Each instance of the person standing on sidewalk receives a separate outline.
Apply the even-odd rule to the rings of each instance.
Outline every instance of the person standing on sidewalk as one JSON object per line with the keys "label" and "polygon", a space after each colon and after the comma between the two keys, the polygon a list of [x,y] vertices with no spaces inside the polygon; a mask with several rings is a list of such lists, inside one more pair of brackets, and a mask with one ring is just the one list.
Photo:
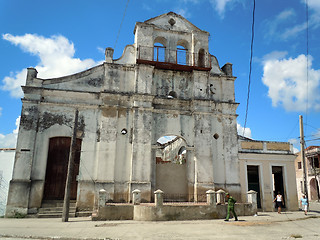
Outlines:
{"label": "person standing on sidewalk", "polygon": [[278,214],[281,214],[281,210],[283,205],[284,205],[283,197],[279,191],[278,194],[273,201],[274,202],[275,202],[278,209]]}
{"label": "person standing on sidewalk", "polygon": [[225,221],[229,221],[230,213],[231,212],[235,218],[235,221],[238,221],[237,215],[236,214],[234,208],[236,201],[229,193],[226,193],[227,203],[228,201],[227,211],[227,215]]}
{"label": "person standing on sidewalk", "polygon": [[306,195],[303,195],[301,199],[300,200],[301,205],[302,209],[303,211],[304,209],[305,215],[307,215],[308,205],[308,198],[307,200]]}

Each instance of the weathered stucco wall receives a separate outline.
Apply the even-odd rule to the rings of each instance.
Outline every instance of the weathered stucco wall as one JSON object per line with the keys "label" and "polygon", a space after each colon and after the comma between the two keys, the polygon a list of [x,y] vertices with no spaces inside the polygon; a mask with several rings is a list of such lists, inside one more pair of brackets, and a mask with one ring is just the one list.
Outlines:
{"label": "weathered stucco wall", "polygon": [[[169,13],[136,25],[135,32],[135,43],[127,47],[122,58],[114,61],[108,51],[105,63],[77,74],[51,79],[39,79],[35,69],[29,68],[26,84],[23,88],[24,92],[23,104],[13,177],[11,182],[7,214],[11,215],[16,211],[24,213],[36,212],[42,204],[45,184],[49,142],[52,137],[71,137],[74,120],[75,110],[79,109],[79,118],[77,136],[81,141],[81,148],[79,172],[77,179],[77,209],[92,209],[97,203],[97,192],[103,188],[108,192],[109,200],[130,202],[132,189],[140,189],[143,201],[151,201],[153,197],[151,193],[156,189],[156,142],[161,136],[174,135],[182,137],[186,142],[187,159],[186,164],[187,194],[204,194],[207,189],[222,188],[230,192],[238,198],[240,187],[236,122],[236,109],[238,105],[235,101],[234,92],[234,80],[230,63],[227,72],[221,71],[216,59],[212,57],[212,68],[205,66],[193,69],[194,59],[188,55],[186,70],[180,67],[176,69],[175,56],[168,52],[169,66],[136,62],[143,56],[143,60],[153,60],[153,45],[157,38],[162,37],[169,48],[174,50],[179,45],[184,46],[191,53],[203,50],[208,58],[208,33],[201,30],[177,14]],[[141,51],[141,46],[150,47],[152,51]],[[173,26],[171,18],[175,20]]]}

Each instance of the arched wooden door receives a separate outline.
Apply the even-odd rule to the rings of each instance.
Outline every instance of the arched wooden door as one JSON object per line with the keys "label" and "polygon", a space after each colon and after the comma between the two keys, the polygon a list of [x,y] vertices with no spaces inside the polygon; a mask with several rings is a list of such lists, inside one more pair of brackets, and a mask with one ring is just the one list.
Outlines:
{"label": "arched wooden door", "polygon": [[314,200],[318,199],[318,192],[317,188],[318,188],[317,180],[314,178],[313,177],[310,181],[310,190],[311,196],[308,197],[312,200]]}
{"label": "arched wooden door", "polygon": [[[49,144],[49,148],[48,152],[46,173],[43,199],[48,200],[61,200],[64,198],[64,194],[66,181],[68,165],[69,154],[71,141],[71,137],[55,137],[50,139]],[[81,144],[81,140],[77,138],[77,149],[74,162],[74,167],[72,179],[70,195],[70,199],[75,200],[77,193],[77,184],[76,177],[79,173],[79,169]]]}

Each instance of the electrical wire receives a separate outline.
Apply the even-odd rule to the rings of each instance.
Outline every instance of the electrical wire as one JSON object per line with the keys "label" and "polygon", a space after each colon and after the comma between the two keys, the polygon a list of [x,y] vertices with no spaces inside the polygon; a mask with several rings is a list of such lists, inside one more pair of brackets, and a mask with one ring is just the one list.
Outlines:
{"label": "electrical wire", "polygon": [[127,1],[124,12],[120,25],[116,39],[114,47],[115,50],[119,37],[120,33],[124,20],[128,6],[130,0],[127,0]]}
{"label": "electrical wire", "polygon": [[320,138],[317,138],[313,139],[305,140],[305,142],[315,141],[319,141],[320,139]]}
{"label": "electrical wire", "polygon": [[306,125],[317,130],[320,130],[320,128],[319,127],[315,127],[309,124],[305,123],[304,124]]}
{"label": "electrical wire", "polygon": [[252,19],[252,27],[251,31],[252,35],[251,40],[250,57],[249,72],[248,90],[247,93],[247,100],[245,116],[244,127],[243,132],[243,136],[245,135],[245,131],[247,122],[248,114],[249,102],[250,92],[251,80],[252,66],[253,52],[254,34],[255,15],[255,0],[253,0],[253,4]]}
{"label": "electrical wire", "polygon": [[297,120],[295,125],[292,129],[288,135],[285,139],[288,139],[291,135],[293,132],[297,127],[299,123],[299,120]]}

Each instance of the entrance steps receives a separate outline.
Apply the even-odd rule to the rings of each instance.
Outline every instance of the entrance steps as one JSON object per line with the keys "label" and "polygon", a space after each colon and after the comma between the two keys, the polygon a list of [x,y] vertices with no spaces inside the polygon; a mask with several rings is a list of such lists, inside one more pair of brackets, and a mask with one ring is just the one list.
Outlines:
{"label": "entrance steps", "polygon": [[[63,210],[63,200],[46,200],[42,202],[41,208],[39,208],[37,216],[39,217],[37,218],[62,218]],[[69,209],[69,217],[76,217],[76,202],[75,200],[71,200],[70,202]]]}

